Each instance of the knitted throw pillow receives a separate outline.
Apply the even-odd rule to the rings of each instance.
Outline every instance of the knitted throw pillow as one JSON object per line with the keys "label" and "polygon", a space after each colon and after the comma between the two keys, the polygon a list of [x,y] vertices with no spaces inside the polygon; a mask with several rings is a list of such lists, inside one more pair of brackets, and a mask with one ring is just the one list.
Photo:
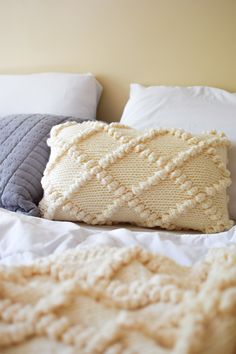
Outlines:
{"label": "knitted throw pillow", "polygon": [[228,217],[226,188],[230,185],[229,172],[226,167],[228,141],[224,135],[214,132],[197,137],[180,130],[159,129],[142,132],[117,123],[107,124],[100,122],[85,122],[81,124],[74,122],[68,122],[54,127],[51,131],[49,142],[51,149],[51,155],[42,180],[44,196],[40,204],[41,213],[45,218],[60,220],[82,221],[89,224],[108,224],[126,222],[146,227],[160,227],[168,229],[191,229],[209,233],[222,231],[230,228],[233,224]]}

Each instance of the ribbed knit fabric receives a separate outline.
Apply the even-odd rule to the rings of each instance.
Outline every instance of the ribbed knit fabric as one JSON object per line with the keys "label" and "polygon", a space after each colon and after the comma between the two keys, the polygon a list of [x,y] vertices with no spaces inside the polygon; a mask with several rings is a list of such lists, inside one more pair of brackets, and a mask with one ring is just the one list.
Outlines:
{"label": "ribbed knit fabric", "polygon": [[39,216],[39,212],[37,206],[42,197],[43,192],[41,184],[43,173],[49,158],[50,151],[47,145],[46,141],[49,136],[50,131],[53,126],[68,120],[76,120],[78,123],[84,120],[77,118],[44,114],[22,114],[20,115],[13,115],[0,118],[0,207],[13,211],[20,212],[34,216]]}
{"label": "ribbed knit fabric", "polygon": [[113,248],[105,247],[72,249],[59,256],[54,256],[36,261],[30,266],[0,267],[0,354],[49,354],[53,353],[68,354],[142,354],[146,353],[159,354],[234,354],[236,346],[236,247],[211,250],[204,261],[198,263],[191,268],[182,267],[165,257],[152,254],[140,248]]}
{"label": "ribbed knit fabric", "polygon": [[117,123],[113,123],[109,125],[99,122],[85,122],[81,124],[69,122],[52,128],[49,144],[51,148],[51,155],[42,182],[44,190],[44,197],[40,204],[43,216],[50,219],[83,221],[89,224],[107,224],[125,222],[147,227],[155,227],[159,226],[168,229],[191,229],[207,232],[219,232],[230,228],[233,224],[228,218],[226,188],[230,183],[229,172],[226,167],[228,141],[224,135],[219,135],[215,132],[210,133],[203,136],[195,137],[183,131],[163,129],[152,130],[144,133]]}

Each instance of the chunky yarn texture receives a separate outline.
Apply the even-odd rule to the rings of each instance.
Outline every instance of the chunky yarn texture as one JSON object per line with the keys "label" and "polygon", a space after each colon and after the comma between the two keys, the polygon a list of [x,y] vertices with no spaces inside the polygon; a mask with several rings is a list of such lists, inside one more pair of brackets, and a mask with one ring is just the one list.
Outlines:
{"label": "chunky yarn texture", "polygon": [[36,261],[30,266],[0,267],[0,354],[20,353],[29,354],[49,354],[53,353],[68,354],[142,354],[147,353],[164,354],[235,354],[236,343],[236,247],[229,248],[211,250],[204,260],[190,268],[180,266],[164,256],[152,254],[140,248],[116,248],[102,247],[73,249],[59,256],[53,256]]}
{"label": "chunky yarn texture", "polygon": [[224,135],[214,132],[197,137],[180,130],[159,129],[141,132],[118,123],[107,124],[100,122],[85,122],[81,124],[74,122],[69,122],[52,128],[49,144],[51,148],[51,155],[42,180],[44,191],[44,197],[40,204],[41,211],[43,216],[50,219],[80,221],[90,224],[108,224],[126,222],[146,227],[155,227],[159,226],[168,229],[192,229],[210,233],[222,231],[230,228],[233,224],[228,218],[226,189],[230,183],[230,175],[226,167],[228,141]]}

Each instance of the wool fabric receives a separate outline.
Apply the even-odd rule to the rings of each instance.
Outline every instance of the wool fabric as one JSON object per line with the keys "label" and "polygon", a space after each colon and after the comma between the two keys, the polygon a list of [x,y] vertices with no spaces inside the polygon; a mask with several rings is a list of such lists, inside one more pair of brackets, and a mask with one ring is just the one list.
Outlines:
{"label": "wool fabric", "polygon": [[118,123],[107,124],[100,122],[85,122],[81,124],[74,122],[68,122],[52,128],[49,144],[51,148],[51,155],[42,180],[44,196],[40,204],[41,213],[46,218],[59,220],[82,221],[89,224],[100,224],[129,223],[146,227],[160,227],[171,230],[191,229],[209,233],[222,231],[230,228],[234,224],[229,219],[227,207],[228,199],[226,190],[230,183],[230,174],[226,167],[228,141],[224,134],[218,134],[214,132],[199,136],[194,136],[184,131],[173,129],[158,129],[142,132]]}
{"label": "wool fabric", "polygon": [[167,354],[211,354],[234,353],[236,344],[236,250],[235,246],[211,250],[204,260],[198,262],[192,267],[183,267],[163,256],[150,253],[139,247],[132,248],[86,247],[79,246],[60,255],[55,255],[35,261],[31,265],[16,267],[0,267],[0,353],[5,354],[49,354],[53,353],[68,354],[142,354],[146,353]]}

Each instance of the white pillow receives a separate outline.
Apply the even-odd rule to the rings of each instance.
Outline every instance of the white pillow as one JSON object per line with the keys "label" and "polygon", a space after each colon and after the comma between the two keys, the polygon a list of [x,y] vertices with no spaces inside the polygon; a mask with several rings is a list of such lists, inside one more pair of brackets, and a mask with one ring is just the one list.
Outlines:
{"label": "white pillow", "polygon": [[96,119],[96,110],[102,91],[102,87],[90,73],[83,74],[61,73],[36,73],[38,74],[16,75],[0,75],[0,117],[12,114],[23,114],[36,113],[69,116],[73,116],[85,119]]}
{"label": "white pillow", "polygon": [[232,184],[229,190],[230,202],[229,207],[231,218],[236,219],[236,93],[232,93],[216,88],[198,86],[190,87],[175,87],[153,86],[147,87],[137,84],[131,84],[130,93],[130,98],[125,107],[121,120],[122,123],[140,130],[159,127],[172,128],[181,128],[196,134],[211,130],[224,131],[227,136],[232,142],[232,147],[229,154],[229,168],[231,172]]}

